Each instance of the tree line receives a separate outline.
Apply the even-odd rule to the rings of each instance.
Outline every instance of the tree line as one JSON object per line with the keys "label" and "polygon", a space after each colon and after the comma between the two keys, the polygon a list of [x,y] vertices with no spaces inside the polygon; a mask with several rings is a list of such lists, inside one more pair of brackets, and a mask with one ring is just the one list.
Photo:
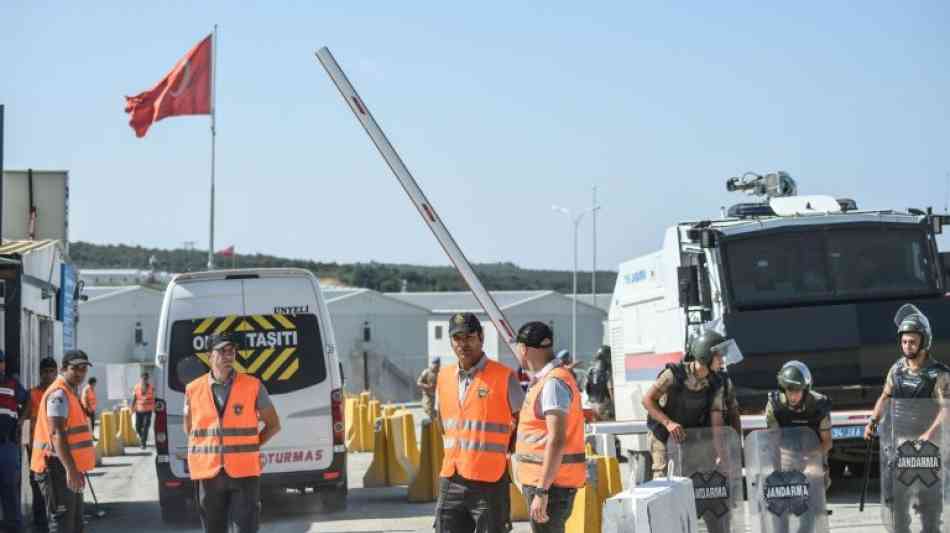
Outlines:
{"label": "tree line", "polygon": [[[454,291],[467,290],[467,286],[453,267],[378,263],[343,263],[287,258],[261,254],[237,254],[233,257],[217,257],[216,262],[219,268],[282,267],[291,267],[309,270],[321,279],[334,281],[347,286],[370,288],[382,292],[398,292],[404,288],[410,292],[432,291]],[[204,271],[208,252],[194,249],[163,249],[124,245],[104,245],[79,241],[70,243],[70,259],[81,269],[138,269],[174,272]],[[472,265],[483,284],[490,290],[552,290],[564,293],[572,292],[572,271],[525,269],[509,262]],[[610,271],[597,271],[597,290],[601,293],[613,291],[617,273]],[[578,293],[590,293],[591,273],[578,271]]]}

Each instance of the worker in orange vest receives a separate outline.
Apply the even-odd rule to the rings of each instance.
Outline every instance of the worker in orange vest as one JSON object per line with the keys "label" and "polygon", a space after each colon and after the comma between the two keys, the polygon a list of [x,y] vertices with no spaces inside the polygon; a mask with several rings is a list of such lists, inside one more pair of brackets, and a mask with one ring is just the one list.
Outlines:
{"label": "worker in orange vest", "polygon": [[573,374],[560,358],[553,357],[553,330],[544,322],[528,322],[519,329],[516,339],[518,361],[533,374],[519,418],[515,459],[515,471],[528,505],[531,528],[534,533],[564,533],[566,522],[571,513],[576,490],[584,485],[586,479],[584,421],[580,392]]}
{"label": "worker in orange vest", "polygon": [[460,313],[451,317],[449,330],[452,348],[459,362],[446,366],[439,372],[436,394],[437,415],[443,425],[444,437],[444,457],[440,475],[440,492],[436,509],[435,532],[466,533],[492,533],[508,531],[510,518],[508,454],[519,411],[524,399],[524,394],[513,371],[504,365],[489,359],[483,351],[484,336],[482,326],[474,313]]}
{"label": "worker in orange vest", "polygon": [[145,449],[149,433],[152,415],[155,405],[154,387],[149,381],[149,372],[143,372],[140,378],[140,382],[136,384],[133,390],[133,394],[136,432],[139,437],[142,449]]}
{"label": "worker in orange vest", "polygon": [[[184,427],[188,437],[188,464],[190,476],[198,486],[198,505],[204,531],[210,533],[226,533],[230,522],[234,523],[240,533],[254,533],[258,530],[260,513],[260,480],[261,468],[259,448],[281,430],[279,418],[263,384],[254,376],[236,372],[233,367],[242,336],[238,334],[214,335],[211,340],[210,371],[187,384],[184,411]],[[263,428],[259,430],[258,421],[264,422]]]}
{"label": "worker in orange vest", "polygon": [[95,390],[97,382],[97,378],[93,377],[89,377],[87,384],[83,388],[80,398],[84,409],[90,422],[90,432],[94,434],[95,430],[95,417],[97,406],[97,398]]}
{"label": "worker in orange vest", "polygon": [[[45,357],[39,363],[39,384],[30,390],[30,426],[31,434],[29,442],[26,446],[27,457],[32,457],[32,444],[35,437],[38,412],[44,393],[57,377],[58,365],[55,359],[51,357]],[[37,481],[36,474],[31,471],[29,477],[33,498],[33,524],[40,530],[47,529],[48,525],[46,503],[42,490]]]}
{"label": "worker in orange vest", "polygon": [[83,493],[85,485],[85,473],[93,469],[95,465],[95,450],[87,419],[79,399],[79,386],[84,380],[91,362],[83,350],[70,350],[64,354],[61,367],[62,373],[43,394],[38,411],[30,466],[45,496],[48,522],[59,533],[83,532]]}

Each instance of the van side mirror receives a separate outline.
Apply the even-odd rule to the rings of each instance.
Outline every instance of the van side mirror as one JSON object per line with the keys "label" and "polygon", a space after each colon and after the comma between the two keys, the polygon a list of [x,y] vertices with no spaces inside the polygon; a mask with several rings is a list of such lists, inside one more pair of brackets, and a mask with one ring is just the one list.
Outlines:
{"label": "van side mirror", "polygon": [[699,267],[695,265],[681,266],[677,268],[679,296],[680,306],[685,308],[697,306],[701,305],[699,293]]}

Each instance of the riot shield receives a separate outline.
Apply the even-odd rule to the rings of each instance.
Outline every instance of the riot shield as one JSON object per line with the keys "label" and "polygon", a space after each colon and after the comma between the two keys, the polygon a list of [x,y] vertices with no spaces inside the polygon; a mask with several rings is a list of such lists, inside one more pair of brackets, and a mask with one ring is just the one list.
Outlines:
{"label": "riot shield", "polygon": [[719,428],[687,428],[687,439],[683,443],[670,438],[668,444],[668,456],[672,464],[672,474],[692,479],[699,527],[699,531],[713,533],[745,532],[745,521],[740,440],[734,429],[727,426]]}
{"label": "riot shield", "polygon": [[811,429],[804,426],[753,431],[745,438],[745,454],[751,531],[761,533],[827,533],[829,529],[825,501],[824,459],[818,435]]}
{"label": "riot shield", "polygon": [[890,533],[939,533],[950,528],[950,438],[950,403],[927,398],[890,399],[878,430],[880,441],[882,520]]}

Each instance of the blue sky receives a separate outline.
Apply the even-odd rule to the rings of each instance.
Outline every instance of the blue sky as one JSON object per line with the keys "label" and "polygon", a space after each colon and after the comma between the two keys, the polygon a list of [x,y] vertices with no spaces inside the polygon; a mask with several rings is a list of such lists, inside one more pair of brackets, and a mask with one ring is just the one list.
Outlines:
{"label": "blue sky", "polygon": [[[589,208],[592,184],[599,186],[598,266],[605,268],[660,247],[663,228],[681,219],[701,219],[748,197],[725,192],[724,179],[748,171],[788,170],[797,180],[800,192],[854,197],[862,207],[944,206],[947,193],[950,75],[950,5],[944,2],[911,2],[689,3],[676,6],[633,3],[388,2],[384,3],[267,2],[251,7],[218,2],[158,2],[152,8],[117,2],[21,2],[0,3],[0,101],[7,106],[6,168],[69,169],[71,177],[71,239],[175,248],[190,240],[206,249],[210,139],[207,117],[171,118],[155,124],[145,139],[136,139],[123,112],[123,98],[151,87],[192,46],[219,24],[216,249],[235,244],[239,253],[258,252],[320,260],[447,264],[447,259],[312,54],[328,45],[469,258],[474,262],[509,261],[526,267],[571,268],[571,222],[550,205]],[[590,268],[590,220],[581,229],[581,268]]]}

